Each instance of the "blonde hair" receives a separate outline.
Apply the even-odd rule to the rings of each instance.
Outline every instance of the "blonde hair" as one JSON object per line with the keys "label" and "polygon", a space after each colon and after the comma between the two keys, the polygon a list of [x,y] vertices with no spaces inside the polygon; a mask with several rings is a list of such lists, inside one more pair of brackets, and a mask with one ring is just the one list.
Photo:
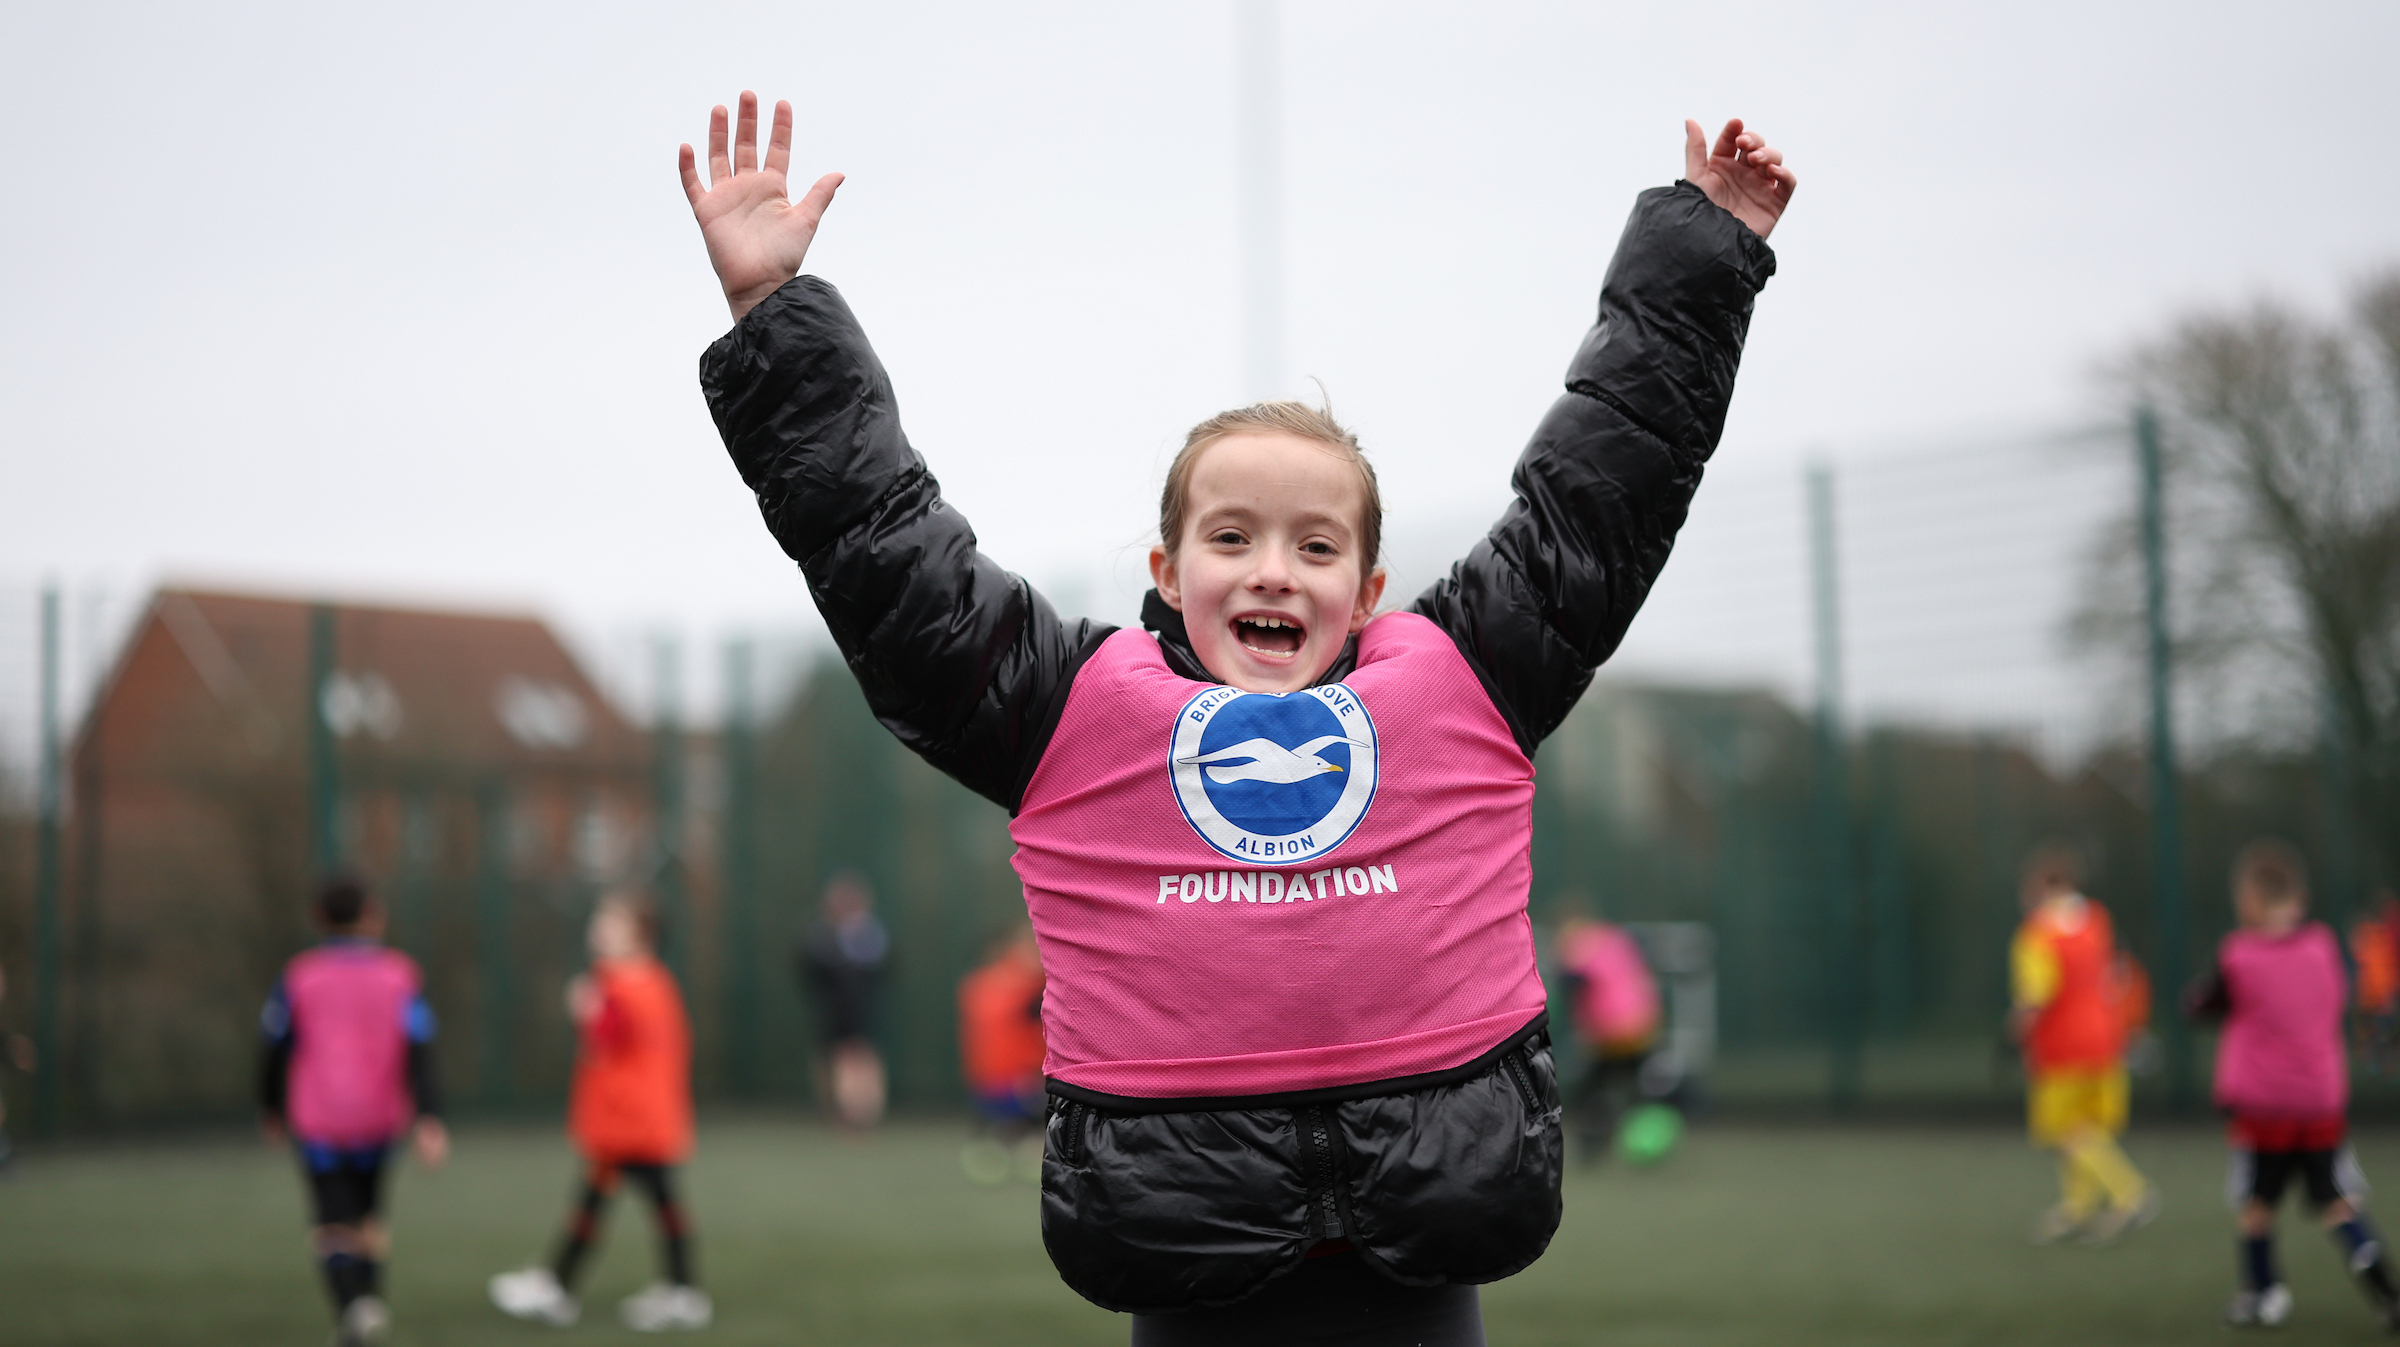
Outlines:
{"label": "blonde hair", "polygon": [[1357,468],[1365,493],[1361,524],[1362,583],[1380,559],[1382,512],[1377,476],[1352,433],[1334,419],[1328,407],[1318,408],[1293,400],[1269,400],[1218,413],[1194,426],[1168,469],[1160,503],[1160,539],[1168,557],[1177,554],[1186,518],[1189,480],[1199,454],[1220,439],[1243,433],[1280,433],[1311,441]]}

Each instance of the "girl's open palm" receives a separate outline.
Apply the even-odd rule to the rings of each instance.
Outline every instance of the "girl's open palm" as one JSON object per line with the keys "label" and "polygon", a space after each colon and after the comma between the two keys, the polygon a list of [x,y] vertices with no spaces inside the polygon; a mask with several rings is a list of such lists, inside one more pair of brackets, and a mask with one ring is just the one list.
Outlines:
{"label": "girl's open palm", "polygon": [[777,102],[763,165],[757,157],[758,101],[753,91],[740,94],[729,155],[727,110],[722,104],[712,109],[709,139],[710,184],[702,186],[692,145],[679,146],[679,172],[712,263],[736,320],[798,273],[821,219],[843,179],[837,172],[820,178],[797,204],[788,199],[787,179],[793,118],[789,102]]}
{"label": "girl's open palm", "polygon": [[1781,152],[1767,145],[1763,137],[1746,130],[1740,118],[1727,121],[1712,150],[1699,123],[1686,121],[1686,179],[1699,187],[1713,202],[1738,217],[1763,239],[1770,234],[1796,189],[1797,177],[1784,165]]}

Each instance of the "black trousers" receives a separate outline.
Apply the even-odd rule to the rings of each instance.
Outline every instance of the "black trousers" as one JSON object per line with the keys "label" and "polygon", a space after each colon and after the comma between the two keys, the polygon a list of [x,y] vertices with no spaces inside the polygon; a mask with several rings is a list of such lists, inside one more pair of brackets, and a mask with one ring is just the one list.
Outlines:
{"label": "black trousers", "polygon": [[1312,1258],[1247,1299],[1222,1308],[1133,1316],[1132,1347],[1391,1347],[1484,1347],[1478,1292],[1474,1285],[1403,1286],[1373,1271],[1354,1253]]}

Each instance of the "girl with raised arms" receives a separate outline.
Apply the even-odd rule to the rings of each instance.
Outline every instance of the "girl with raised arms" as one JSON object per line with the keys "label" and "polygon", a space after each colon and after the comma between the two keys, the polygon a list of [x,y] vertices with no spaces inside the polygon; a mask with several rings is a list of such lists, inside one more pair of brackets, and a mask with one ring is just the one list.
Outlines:
{"label": "girl with raised arms", "polygon": [[857,320],[830,283],[797,273],[841,176],[787,197],[792,112],[777,103],[762,163],[756,97],[744,92],[735,115],[713,110],[706,185],[686,144],[680,174],[736,325],[703,353],[700,378],[721,436],[776,539],[795,561],[878,719],[931,763],[1006,809],[1048,981],[1043,1240],[1067,1284],[1099,1305],[1132,1313],[1134,1343],[1481,1343],[1476,1285],[1512,1275],[1539,1257],[1560,1220],[1560,1112],[1528,913],[1533,755],[1616,647],[1661,569],[1722,428],[1755,296],[1776,266],[1766,240],[1797,184],[1778,152],[1735,120],[1713,142],[1687,122],[1685,180],[1640,195],[1604,282],[1598,317],[1513,474],[1514,502],[1473,552],[1404,608],[1384,612],[1377,482],[1354,438],[1323,412],[1285,401],[1229,410],[1194,427],[1168,472],[1141,631],[1063,619],[1029,586],[988,559],[902,431],[894,393]]}

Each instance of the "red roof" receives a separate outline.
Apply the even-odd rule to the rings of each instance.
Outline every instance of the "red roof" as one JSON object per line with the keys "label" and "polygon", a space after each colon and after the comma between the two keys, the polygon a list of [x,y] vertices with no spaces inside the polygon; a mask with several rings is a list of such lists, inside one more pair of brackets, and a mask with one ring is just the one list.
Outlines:
{"label": "red roof", "polygon": [[236,752],[264,759],[305,751],[311,703],[335,731],[346,764],[456,771],[502,768],[627,769],[645,761],[643,736],[614,709],[551,630],[536,618],[333,603],[332,676],[310,697],[312,615],[319,605],[288,599],[169,588],[155,594],[87,721],[86,737],[96,725],[107,757]]}

